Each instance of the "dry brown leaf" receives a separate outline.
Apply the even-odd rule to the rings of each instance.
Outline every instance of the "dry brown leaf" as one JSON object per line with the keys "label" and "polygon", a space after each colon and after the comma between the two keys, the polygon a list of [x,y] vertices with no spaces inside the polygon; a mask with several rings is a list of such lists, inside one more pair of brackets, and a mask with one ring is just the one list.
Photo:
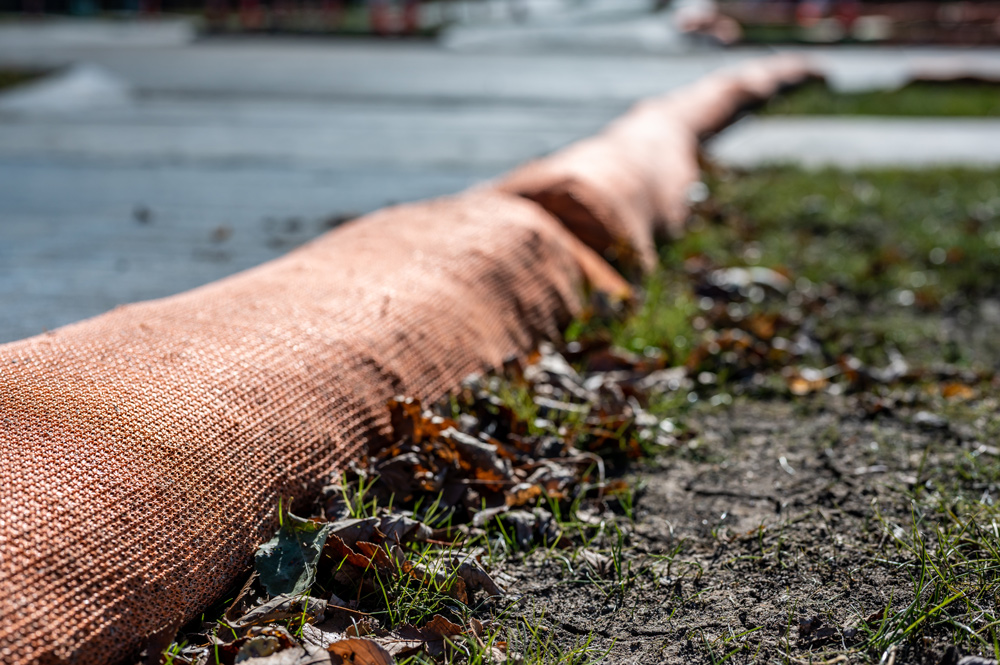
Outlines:
{"label": "dry brown leaf", "polygon": [[401,514],[395,514],[382,517],[379,523],[379,530],[384,536],[385,540],[392,544],[399,544],[413,540],[419,542],[425,541],[432,536],[433,531],[423,523]]}
{"label": "dry brown leaf", "polygon": [[293,596],[281,595],[251,609],[238,619],[228,624],[236,630],[281,621],[285,619],[302,617],[310,623],[322,619],[327,605],[325,600],[301,596]]}
{"label": "dry brown leaf", "polygon": [[508,511],[508,505],[502,505],[482,510],[476,513],[473,518],[472,523],[473,527],[483,527],[492,519]]}
{"label": "dry brown leaf", "polygon": [[356,548],[361,551],[362,555],[366,556],[377,569],[384,570],[397,570],[396,562],[379,546],[369,542],[360,541],[355,544]]}
{"label": "dry brown leaf", "polygon": [[391,654],[382,646],[373,640],[365,638],[347,638],[333,643],[329,646],[328,650],[332,656],[332,665],[393,665],[394,661]]}
{"label": "dry brown leaf", "polygon": [[397,634],[391,634],[387,636],[374,638],[382,648],[395,659],[406,658],[419,652],[427,650],[428,644],[426,640],[420,639],[409,639]]}
{"label": "dry brown leaf", "polygon": [[421,631],[441,637],[448,637],[462,634],[466,631],[460,626],[452,622],[440,615],[434,615],[431,620],[424,625]]}
{"label": "dry brown leaf", "polygon": [[406,657],[420,651],[424,651],[433,657],[439,657],[445,653],[444,644],[445,640],[467,633],[464,628],[439,615],[435,615],[430,621],[420,628],[410,625],[402,626],[386,636],[375,639],[395,657]]}
{"label": "dry brown leaf", "polygon": [[531,502],[543,495],[543,491],[537,484],[524,482],[516,485],[507,492],[506,499],[506,505],[510,507],[519,507]]}
{"label": "dry brown leaf", "polygon": [[363,570],[368,568],[371,563],[370,559],[361,554],[357,553],[336,535],[332,535],[327,539],[326,548],[333,552],[334,556],[341,560],[345,560],[350,564]]}
{"label": "dry brown leaf", "polygon": [[299,661],[307,655],[305,649],[297,644],[288,632],[283,628],[276,626],[252,629],[251,634],[228,644],[218,647],[221,657],[231,658],[233,663],[246,663],[250,665],[298,665]]}
{"label": "dry brown leaf", "polygon": [[[347,638],[346,631],[337,630],[333,631],[326,629],[326,623],[319,626],[307,624],[302,627],[301,634],[301,638],[304,645],[312,645],[320,647],[326,650],[332,643]],[[348,622],[345,627],[350,625]]]}
{"label": "dry brown leaf", "polygon": [[475,560],[470,559],[459,563],[455,560],[453,564],[458,575],[464,582],[467,589],[473,591],[481,589],[491,596],[503,596],[506,594]]}
{"label": "dry brown leaf", "polygon": [[520,662],[521,659],[517,653],[511,654],[511,658],[508,659],[508,645],[506,641],[495,641],[490,648],[490,660],[497,663],[504,662]]}
{"label": "dry brown leaf", "polygon": [[807,395],[825,389],[829,384],[828,378],[820,376],[808,378],[796,373],[787,378],[787,384],[790,392],[795,395],[800,396]]}
{"label": "dry brown leaf", "polygon": [[370,541],[376,538],[379,531],[380,519],[372,517],[363,519],[355,518],[342,519],[333,523],[331,533],[337,537],[348,546],[353,546],[358,540]]}
{"label": "dry brown leaf", "polygon": [[418,444],[427,439],[438,435],[445,429],[458,426],[453,421],[435,416],[426,416],[420,401],[413,398],[396,396],[396,398],[389,400],[390,420],[395,440],[409,439]]}
{"label": "dry brown leaf", "polygon": [[295,665],[332,665],[332,658],[330,653],[324,648],[306,643],[303,647],[305,653]]}
{"label": "dry brown leaf", "polygon": [[970,387],[962,383],[953,382],[941,384],[940,389],[942,396],[948,399],[954,399],[961,400],[972,399],[975,395],[975,391]]}
{"label": "dry brown leaf", "polygon": [[464,433],[454,428],[449,428],[441,432],[440,438],[452,446],[462,459],[474,468],[488,473],[498,480],[507,480],[511,478],[510,471],[499,459],[496,446],[480,440],[473,436]]}
{"label": "dry brown leaf", "polygon": [[598,575],[602,577],[606,577],[615,571],[610,558],[595,551],[584,548],[578,552],[579,557]]}
{"label": "dry brown leaf", "polygon": [[465,580],[459,575],[451,575],[442,570],[440,566],[432,570],[421,564],[413,564],[408,562],[400,568],[420,582],[431,584],[436,588],[441,589],[450,596],[465,604],[469,603]]}

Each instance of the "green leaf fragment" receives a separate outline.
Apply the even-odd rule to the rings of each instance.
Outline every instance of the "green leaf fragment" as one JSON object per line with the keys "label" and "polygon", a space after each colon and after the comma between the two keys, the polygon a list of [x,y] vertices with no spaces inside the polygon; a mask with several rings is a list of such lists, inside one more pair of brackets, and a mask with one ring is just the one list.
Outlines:
{"label": "green leaf fragment", "polygon": [[282,526],[271,540],[259,547],[255,555],[255,567],[266,590],[272,596],[301,594],[308,590],[315,581],[318,561],[333,525],[301,518],[288,513],[283,521]]}

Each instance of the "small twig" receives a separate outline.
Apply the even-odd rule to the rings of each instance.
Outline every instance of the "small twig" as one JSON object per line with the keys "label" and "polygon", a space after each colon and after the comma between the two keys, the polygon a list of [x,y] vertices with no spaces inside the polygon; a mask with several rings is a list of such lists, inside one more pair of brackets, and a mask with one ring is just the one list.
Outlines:
{"label": "small twig", "polygon": [[573,457],[565,458],[560,461],[573,462],[581,462],[585,460],[596,464],[598,470],[599,480],[597,487],[599,491],[598,500],[603,500],[606,482],[604,462],[602,458],[594,453],[586,452],[581,452]]}
{"label": "small twig", "polygon": [[774,503],[776,510],[780,511],[781,507],[781,502],[777,497],[762,495],[754,493],[744,493],[723,489],[689,487],[688,490],[693,493],[701,496],[733,498],[737,499],[761,501],[769,501]]}

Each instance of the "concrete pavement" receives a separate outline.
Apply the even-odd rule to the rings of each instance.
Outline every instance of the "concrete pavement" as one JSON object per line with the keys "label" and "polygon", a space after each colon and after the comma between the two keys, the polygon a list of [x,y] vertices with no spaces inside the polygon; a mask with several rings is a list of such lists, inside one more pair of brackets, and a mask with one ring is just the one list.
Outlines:
{"label": "concrete pavement", "polygon": [[[273,258],[345,218],[389,204],[452,193],[596,131],[637,99],[682,85],[714,69],[767,53],[762,50],[707,51],[670,57],[623,50],[521,52],[516,50],[452,51],[427,42],[237,38],[136,44],[134,40],[15,39],[0,29],[0,66],[57,67],[65,73],[45,90],[0,96],[0,341],[11,340],[99,313],[122,303],[176,293]],[[845,86],[863,87],[929,62],[962,65],[968,53],[849,49],[816,53],[827,58]],[[976,66],[1000,72],[1000,51],[977,52]]]}
{"label": "concrete pavement", "polygon": [[795,163],[810,167],[833,166],[848,168],[867,167],[912,167],[946,165],[1000,166],[1000,120],[980,118],[947,118],[823,117],[772,117],[746,118],[707,144],[707,153],[722,163],[743,167],[750,167],[775,163]]}
{"label": "concrete pavement", "polygon": [[387,205],[456,192],[597,130],[638,98],[663,91],[746,55],[712,54],[676,62],[630,54],[611,56],[491,54],[455,53],[429,43],[240,39],[149,46],[5,42],[0,31],[0,66],[66,67],[59,80],[0,98],[0,341],[16,339],[105,311],[118,304],[176,293],[257,264],[317,235],[337,220]]}

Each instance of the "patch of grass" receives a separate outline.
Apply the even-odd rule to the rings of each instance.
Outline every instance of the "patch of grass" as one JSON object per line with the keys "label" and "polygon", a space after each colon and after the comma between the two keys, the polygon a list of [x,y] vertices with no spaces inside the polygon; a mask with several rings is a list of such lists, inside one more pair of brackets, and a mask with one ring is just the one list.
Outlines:
{"label": "patch of grass", "polygon": [[391,627],[407,624],[420,625],[439,613],[467,619],[470,614],[469,608],[448,593],[457,578],[456,572],[447,570],[440,552],[430,547],[423,547],[419,555],[411,560],[415,563],[425,567],[430,574],[418,581],[411,575],[395,571],[391,574],[375,573],[376,587],[372,604],[377,608],[371,614],[381,620],[384,625]]}
{"label": "patch of grass", "polygon": [[549,627],[543,613],[530,616],[523,615],[509,636],[511,650],[519,656],[519,662],[529,665],[589,665],[603,662],[614,645],[602,649],[595,644],[593,633],[568,641],[562,641],[557,637],[557,633]]}
{"label": "patch of grass", "polygon": [[761,646],[759,642],[749,639],[755,633],[761,630],[761,625],[736,633],[730,626],[725,633],[712,639],[708,638],[703,631],[698,631],[697,637],[700,641],[709,663],[713,665],[722,665],[740,654],[744,654],[744,658],[748,658],[753,662],[759,653]]}
{"label": "patch of grass", "polygon": [[[772,167],[746,173],[718,172],[708,178],[713,197],[701,210],[688,235],[664,249],[662,267],[646,284],[647,299],[635,316],[610,328],[614,344],[640,353],[663,350],[673,366],[691,362],[690,352],[717,333],[712,324],[720,318],[740,320],[745,328],[790,316],[811,318],[819,342],[817,362],[830,363],[848,353],[867,363],[885,365],[895,351],[922,363],[941,361],[969,367],[1000,354],[1000,347],[982,334],[973,339],[956,331],[978,316],[979,302],[1000,298],[1000,170],[947,168],[926,170],[806,171],[790,167]],[[782,298],[765,288],[744,288],[723,298],[711,284],[692,279],[692,271],[764,267],[786,277],[794,288]],[[730,368],[711,367],[719,386],[734,374]],[[954,315],[957,325],[942,327],[941,313]],[[730,313],[710,314],[709,310],[725,305]]]}
{"label": "patch of grass", "polygon": [[[664,352],[677,364],[683,363],[694,344],[695,332],[692,326],[693,315],[697,312],[697,305],[691,292],[682,284],[671,280],[665,269],[644,282],[642,306],[635,316],[611,324],[610,333],[613,340],[618,346],[640,354],[650,351]],[[676,265],[676,249],[670,249],[663,265]]]}
{"label": "patch of grass", "polygon": [[375,479],[360,475],[356,483],[348,482],[346,474],[341,474],[340,492],[349,517],[359,519],[376,516],[379,506],[378,497],[368,496]]}
{"label": "patch of grass", "polygon": [[907,643],[928,631],[945,632],[953,643],[971,643],[981,649],[993,650],[998,622],[995,602],[1000,585],[1000,544],[996,524],[997,514],[994,508],[980,504],[961,518],[946,508],[940,518],[919,513],[922,504],[916,503],[909,525],[894,523],[876,510],[876,516],[890,542],[883,551],[888,555],[884,563],[906,573],[910,581],[910,602],[888,603],[879,616],[860,623],[866,640],[864,644],[873,658],[881,657],[890,650],[903,648]]}
{"label": "patch of grass", "polygon": [[685,239],[678,249],[683,255],[701,246],[713,253],[724,252],[730,261],[738,257],[751,264],[783,266],[793,273],[819,283],[826,281],[842,285],[863,296],[871,297],[902,289],[914,289],[938,300],[955,291],[985,296],[998,290],[1000,271],[1000,169],[871,170],[852,172],[830,169],[814,172],[787,167],[756,170],[750,173],[717,178],[711,185],[720,203],[716,219],[728,221],[729,230],[703,229],[698,238]]}
{"label": "patch of grass", "polygon": [[822,82],[810,82],[770,101],[759,111],[764,115],[844,115],[934,117],[1000,117],[1000,85],[985,81],[961,80],[957,81],[915,81],[896,89],[846,93],[835,92]]}

